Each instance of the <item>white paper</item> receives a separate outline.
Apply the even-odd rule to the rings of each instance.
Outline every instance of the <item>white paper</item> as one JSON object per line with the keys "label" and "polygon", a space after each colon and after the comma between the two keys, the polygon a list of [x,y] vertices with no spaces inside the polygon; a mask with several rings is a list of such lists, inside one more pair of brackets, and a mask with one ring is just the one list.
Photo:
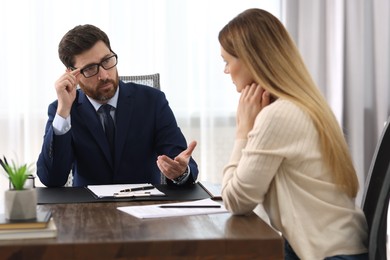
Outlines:
{"label": "white paper", "polygon": [[[151,186],[151,184],[149,183],[145,183],[141,184],[124,184],[102,185],[88,185],[87,188],[91,190],[96,196],[100,198],[109,197],[114,197],[114,193],[118,193],[122,190],[135,188],[147,186]],[[115,197],[130,197],[153,196],[165,196],[165,194],[156,188],[153,189],[136,191],[124,193],[120,195],[116,195]]]}
{"label": "white paper", "polygon": [[[191,201],[186,202],[174,203],[160,204],[140,206],[132,206],[118,207],[117,209],[126,213],[142,219],[145,218],[152,218],[171,217],[178,216],[199,215],[206,214],[227,213],[228,211],[222,204],[217,202],[210,199],[205,199],[201,200]],[[196,208],[161,208],[160,205],[178,205],[201,206],[208,206],[219,205],[222,207],[216,208],[208,208],[204,207]]]}

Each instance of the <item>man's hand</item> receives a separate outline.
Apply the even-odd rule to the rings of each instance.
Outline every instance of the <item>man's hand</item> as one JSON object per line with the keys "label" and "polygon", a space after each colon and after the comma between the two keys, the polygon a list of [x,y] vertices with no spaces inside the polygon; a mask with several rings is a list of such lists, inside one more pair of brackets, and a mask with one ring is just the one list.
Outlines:
{"label": "man's hand", "polygon": [[157,165],[160,170],[167,178],[172,180],[180,176],[184,173],[187,168],[191,155],[197,144],[196,141],[192,141],[188,146],[188,148],[182,152],[172,160],[172,159],[165,155],[158,156],[157,161]]}
{"label": "man's hand", "polygon": [[249,132],[253,128],[254,122],[259,112],[266,106],[270,104],[270,96],[268,92],[263,89],[263,88],[255,83],[247,86],[242,90],[237,111],[237,122],[236,139],[246,139]]}
{"label": "man's hand", "polygon": [[58,101],[57,114],[64,118],[66,118],[69,116],[72,104],[74,102],[76,95],[76,90],[79,80],[81,76],[79,69],[72,71],[68,69],[55,83],[55,87],[57,94]]}

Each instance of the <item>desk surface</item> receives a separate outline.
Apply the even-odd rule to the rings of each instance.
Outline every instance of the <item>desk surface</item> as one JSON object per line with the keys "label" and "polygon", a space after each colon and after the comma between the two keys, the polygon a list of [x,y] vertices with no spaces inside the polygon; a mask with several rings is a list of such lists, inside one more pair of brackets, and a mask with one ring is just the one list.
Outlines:
{"label": "desk surface", "polygon": [[7,259],[54,259],[126,259],[132,258],[143,259],[270,259],[283,259],[283,239],[255,214],[248,216],[234,216],[228,213],[142,220],[115,209],[120,206],[139,205],[162,202],[133,201],[135,202],[122,202],[51,204],[39,205],[39,207],[52,210],[54,219],[58,229],[58,237],[51,239],[37,239],[0,241],[0,248],[1,256]]}

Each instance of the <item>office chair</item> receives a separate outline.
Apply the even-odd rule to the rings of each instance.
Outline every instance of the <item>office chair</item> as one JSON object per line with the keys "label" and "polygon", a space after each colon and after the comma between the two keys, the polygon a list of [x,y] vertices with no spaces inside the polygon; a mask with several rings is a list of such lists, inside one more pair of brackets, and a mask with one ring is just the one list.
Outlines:
{"label": "office chair", "polygon": [[125,82],[132,82],[149,86],[154,87],[152,88],[160,89],[160,77],[159,73],[155,73],[155,74],[142,75],[128,76],[119,76],[119,79]]}
{"label": "office chair", "polygon": [[[125,82],[132,82],[152,87],[160,90],[160,77],[159,73],[155,73],[155,74],[142,75],[126,76],[119,76],[119,79]],[[65,185],[63,186],[67,187],[71,187],[73,182],[73,176],[71,172],[68,177],[68,179]],[[166,182],[165,178],[163,174],[161,174],[161,182],[162,184]]]}
{"label": "office chair", "polygon": [[387,213],[389,201],[390,179],[390,117],[389,117],[382,132],[382,134],[378,142],[370,167],[365,186],[365,191],[362,202],[362,206],[367,222],[369,230],[368,248],[370,260],[379,260],[386,259],[387,221]]}

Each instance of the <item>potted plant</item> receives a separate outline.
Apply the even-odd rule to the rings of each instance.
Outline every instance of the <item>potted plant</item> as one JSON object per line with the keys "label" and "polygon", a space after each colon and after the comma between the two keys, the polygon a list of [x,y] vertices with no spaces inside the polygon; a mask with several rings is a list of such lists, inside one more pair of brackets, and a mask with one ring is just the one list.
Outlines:
{"label": "potted plant", "polygon": [[3,159],[0,158],[0,163],[7,175],[9,179],[10,183],[10,189],[5,191],[4,201],[5,209],[5,218],[12,220],[20,220],[35,219],[37,214],[37,208],[36,210],[37,200],[37,196],[35,186],[31,185],[27,186],[26,183],[29,179],[33,181],[33,177],[31,173],[31,167],[26,164],[21,165],[17,165],[13,160],[10,165],[4,155]]}

